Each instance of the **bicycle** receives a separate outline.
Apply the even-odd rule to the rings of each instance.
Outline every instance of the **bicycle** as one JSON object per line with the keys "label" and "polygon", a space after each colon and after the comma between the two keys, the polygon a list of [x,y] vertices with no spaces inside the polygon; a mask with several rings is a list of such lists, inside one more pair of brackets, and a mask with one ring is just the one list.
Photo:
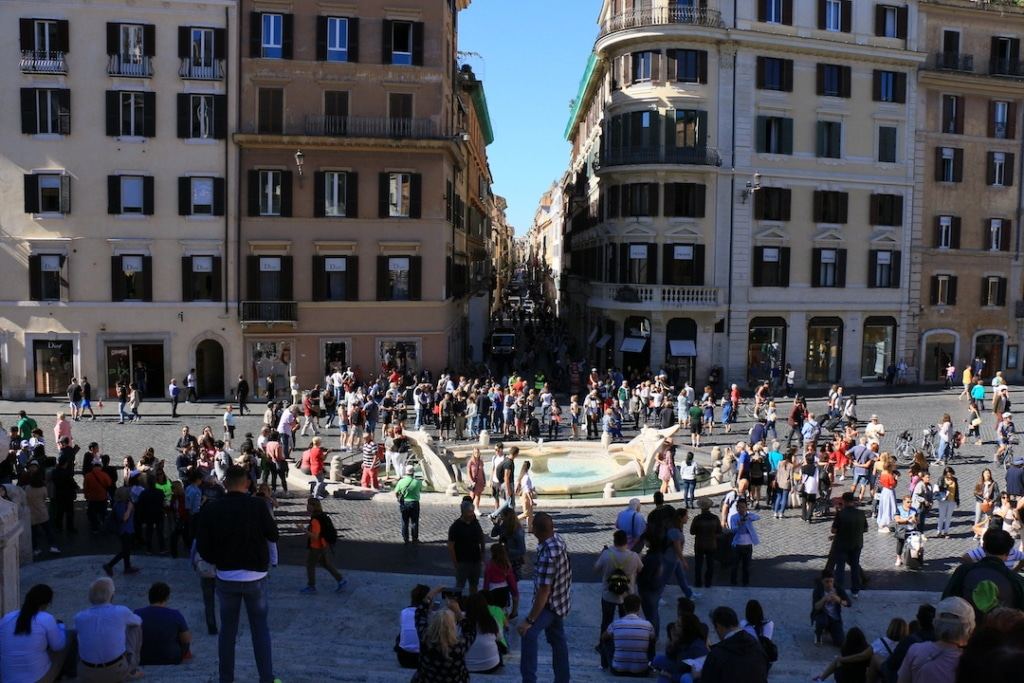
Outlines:
{"label": "bicycle", "polygon": [[896,437],[896,444],[894,450],[897,463],[901,465],[908,465],[913,462],[915,450],[913,442],[914,438],[909,429],[904,431]]}

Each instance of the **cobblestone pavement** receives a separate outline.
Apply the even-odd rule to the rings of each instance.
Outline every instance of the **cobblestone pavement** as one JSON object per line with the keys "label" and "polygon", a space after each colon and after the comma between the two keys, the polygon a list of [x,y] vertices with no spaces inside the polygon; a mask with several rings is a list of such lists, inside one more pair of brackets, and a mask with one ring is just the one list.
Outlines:
{"label": "cobblestone pavement", "polygon": [[[325,506],[334,516],[342,539],[338,555],[341,565],[352,569],[381,570],[409,573],[448,574],[450,565],[444,544],[448,527],[457,514],[453,505],[424,502],[419,546],[402,546],[399,518],[395,501],[385,494],[375,500],[329,500]],[[954,519],[954,534],[948,539],[929,539],[926,546],[926,569],[918,573],[894,567],[895,543],[891,536],[868,532],[862,562],[874,588],[939,590],[961,554],[973,545],[969,526],[973,518],[972,488],[994,452],[994,419],[986,412],[982,433],[984,446],[966,445],[953,463],[961,484],[961,505]],[[791,510],[783,520],[772,519],[769,510],[757,524],[762,542],[755,550],[753,584],[763,586],[806,586],[811,575],[821,569],[828,547],[828,522],[823,520],[807,525]],[[150,403],[142,406],[142,424],[116,425],[116,406],[107,405],[101,419],[74,424],[74,437],[83,445],[95,439],[116,461],[128,454],[138,455],[149,445],[170,460],[181,424],[189,424],[195,434],[208,423],[219,433],[221,411],[213,404],[187,405],[180,420],[170,420],[167,405]],[[965,430],[966,403],[957,401],[957,391],[905,392],[859,396],[857,412],[863,421],[876,412],[887,429],[882,449],[891,448],[898,433],[905,429],[917,430],[937,422],[944,411],[952,414],[955,428]],[[578,580],[593,580],[591,568],[594,557],[610,539],[615,516],[621,507],[549,510],[573,552]],[[301,563],[303,551],[298,526],[304,513],[300,496],[285,500],[278,515],[287,538],[283,544],[283,562]],[[50,436],[57,404],[0,402],[0,420],[9,425],[19,407],[30,411]],[[108,539],[65,539],[65,551],[74,554],[95,554],[114,550]],[[701,462],[708,462],[710,446],[731,444],[744,436],[749,425],[741,421],[730,436],[718,433],[697,453]],[[240,418],[239,434],[258,430],[260,414]],[[808,402],[815,413],[825,404],[820,398]],[[780,417],[788,414],[789,400],[779,404]],[[1024,400],[1024,391],[1011,391],[1012,401]],[[935,515],[930,518],[928,529],[934,531]],[[1002,471],[996,471],[996,481],[1004,481]],[[676,439],[685,448],[688,436]],[[308,440],[300,437],[299,446],[304,447]],[[546,509],[542,498],[537,509]]]}

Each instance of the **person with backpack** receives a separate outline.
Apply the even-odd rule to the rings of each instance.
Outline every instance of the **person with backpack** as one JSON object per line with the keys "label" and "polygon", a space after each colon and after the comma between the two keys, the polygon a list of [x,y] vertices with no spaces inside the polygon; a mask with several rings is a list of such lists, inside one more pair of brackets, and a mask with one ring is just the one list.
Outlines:
{"label": "person with backpack", "polygon": [[[636,593],[636,578],[642,567],[641,556],[629,549],[628,534],[620,528],[613,533],[613,547],[605,546],[594,565],[595,572],[600,572],[603,587],[601,599],[602,617],[599,640],[617,615],[622,616],[622,606],[625,596]],[[601,666],[606,669],[610,663],[604,651],[598,646],[601,656]]]}
{"label": "person with backpack", "polygon": [[423,485],[422,481],[414,476],[415,470],[414,465],[406,465],[404,469],[404,477],[397,482],[394,492],[399,505],[402,522],[402,532],[403,542],[407,544],[410,542],[410,532],[412,543],[419,543],[420,498]]}
{"label": "person with backpack", "polygon": [[1013,548],[1013,538],[1009,532],[999,528],[986,531],[983,537],[982,546],[985,556],[975,562],[960,565],[949,580],[942,594],[943,598],[954,596],[967,600],[974,608],[978,623],[982,623],[986,614],[998,607],[1008,607],[1019,610],[1024,610],[1024,579],[1006,566],[1007,559]]}
{"label": "person with backpack", "polygon": [[307,537],[307,557],[306,561],[307,581],[307,586],[299,591],[304,594],[313,594],[317,592],[316,583],[316,569],[318,565],[322,566],[330,573],[337,583],[335,592],[340,594],[348,582],[334,565],[332,555],[338,536],[336,529],[329,515],[324,512],[320,500],[312,497],[307,500],[307,511],[310,516],[309,524],[304,527]]}

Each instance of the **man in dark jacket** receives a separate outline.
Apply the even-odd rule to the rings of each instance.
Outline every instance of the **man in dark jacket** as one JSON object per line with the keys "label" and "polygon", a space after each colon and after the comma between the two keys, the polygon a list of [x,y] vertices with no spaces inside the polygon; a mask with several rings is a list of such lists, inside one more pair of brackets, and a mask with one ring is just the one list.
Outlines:
{"label": "man in dark jacket", "polygon": [[[259,683],[272,683],[274,679],[271,651],[272,647],[268,621],[267,573],[271,562],[271,544],[275,544],[278,538],[277,526],[264,501],[248,495],[248,474],[244,468],[233,465],[226,469],[224,481],[227,494],[203,507],[202,522],[198,528],[198,551],[200,556],[217,567],[216,587],[222,625],[219,633],[218,648],[220,681],[234,681],[235,646],[241,605],[244,600],[251,627],[254,653],[259,674]],[[272,552],[276,566],[276,544]]]}
{"label": "man in dark jacket", "polygon": [[857,508],[853,493],[848,491],[842,494],[842,508],[833,520],[832,531],[834,537],[833,554],[835,569],[836,584],[842,588],[844,582],[845,566],[849,564],[851,572],[851,588],[853,597],[857,598],[861,585],[861,573],[860,558],[863,547],[863,537],[868,528],[866,514]]}
{"label": "man in dark jacket", "polygon": [[988,612],[998,607],[1007,607],[1024,611],[1024,579],[1006,567],[1006,561],[1013,546],[1013,537],[1003,529],[990,529],[984,533],[982,545],[985,556],[977,562],[962,565],[955,570],[943,592],[942,598],[953,596],[960,597],[971,603],[975,610],[976,618],[980,625]]}
{"label": "man in dark jacket", "polygon": [[850,607],[851,603],[849,598],[843,589],[836,582],[832,571],[825,569],[816,583],[812,595],[812,602],[811,619],[814,625],[815,643],[821,645],[822,637],[827,630],[835,647],[840,647],[844,639],[844,632],[842,618],[842,607]]}
{"label": "man in dark jacket", "polygon": [[727,607],[716,607],[711,614],[712,624],[719,637],[719,642],[712,646],[705,660],[701,675],[701,683],[765,683],[768,679],[768,660],[758,640],[741,628],[735,611]]}
{"label": "man in dark jacket", "polygon": [[239,415],[243,416],[247,410],[252,411],[248,409],[248,402],[250,391],[250,385],[240,373],[236,388],[236,392],[239,409]]}
{"label": "man in dark jacket", "polygon": [[709,511],[713,504],[710,498],[704,497],[699,500],[700,513],[692,520],[690,527],[690,534],[694,536],[694,587],[712,587],[715,555],[717,551],[717,539],[722,530],[721,523],[717,515]]}

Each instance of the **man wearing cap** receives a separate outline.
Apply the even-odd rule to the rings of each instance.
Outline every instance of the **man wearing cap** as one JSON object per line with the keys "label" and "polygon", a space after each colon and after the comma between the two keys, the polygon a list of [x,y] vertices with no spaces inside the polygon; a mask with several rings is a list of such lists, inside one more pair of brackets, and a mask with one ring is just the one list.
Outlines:
{"label": "man wearing cap", "polygon": [[475,513],[473,502],[469,496],[464,496],[460,506],[460,516],[451,525],[448,532],[447,548],[455,571],[455,590],[460,593],[468,582],[470,595],[477,593],[484,553],[485,536]]}
{"label": "man wearing cap", "polygon": [[878,415],[872,414],[867,425],[865,425],[865,437],[870,441],[879,441],[885,434],[885,429],[883,424],[879,420]]}
{"label": "man wearing cap", "polygon": [[934,624],[936,641],[919,643],[910,647],[899,669],[898,676],[898,683],[953,683],[957,677],[957,667],[963,646],[967,643],[975,627],[975,613],[968,602],[958,597],[946,597],[936,607]]}
{"label": "man wearing cap", "polygon": [[404,467],[404,475],[396,485],[395,494],[399,504],[402,523],[402,535],[404,543],[410,543],[410,532],[412,543],[419,543],[418,535],[419,531],[420,503],[420,498],[422,490],[422,481],[414,476],[415,468],[411,464]]}
{"label": "man wearing cap", "polygon": [[1011,439],[1016,432],[1011,413],[1007,412],[1002,414],[1002,419],[997,426],[997,438],[998,448],[995,455],[996,462],[1001,464],[1003,454],[1008,446],[1010,445]]}
{"label": "man wearing cap", "polygon": [[698,505],[701,511],[691,522],[689,533],[694,536],[694,587],[712,587],[715,555],[717,551],[717,539],[722,530],[722,525],[719,517],[710,511],[714,501],[705,496],[698,501]]}

